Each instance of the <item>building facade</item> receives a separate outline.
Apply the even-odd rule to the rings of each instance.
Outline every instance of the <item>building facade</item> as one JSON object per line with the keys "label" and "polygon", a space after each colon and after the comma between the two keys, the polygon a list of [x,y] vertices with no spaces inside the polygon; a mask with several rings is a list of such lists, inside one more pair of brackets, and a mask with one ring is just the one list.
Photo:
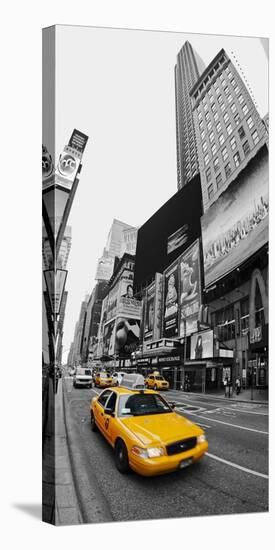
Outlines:
{"label": "building facade", "polygon": [[108,235],[107,242],[102,255],[98,262],[95,279],[108,281],[111,277],[114,269],[115,257],[121,258],[124,252],[135,253],[136,237],[137,228],[116,219],[114,219]]}
{"label": "building facade", "polygon": [[101,316],[97,338],[98,342],[96,353],[96,359],[111,360],[111,366],[122,366],[126,367],[131,365],[132,355],[136,350],[140,342],[141,301],[133,297],[133,285],[135,256],[125,253],[117,265],[112,277],[109,282],[107,292],[102,304]]}
{"label": "building facade", "polygon": [[196,139],[203,200],[204,212],[214,203],[219,196],[237,176],[266,141],[266,130],[258,112],[244,82],[226,52],[222,49],[204,71],[191,90],[192,106],[196,135]]}
{"label": "building facade", "polygon": [[196,147],[196,141],[190,94],[192,88],[198,79],[205,66],[201,59],[194,50],[188,40],[183,46],[177,56],[177,63],[175,67],[175,88],[176,110],[177,154],[177,165],[178,189],[182,188],[188,181],[198,173],[199,169]]}

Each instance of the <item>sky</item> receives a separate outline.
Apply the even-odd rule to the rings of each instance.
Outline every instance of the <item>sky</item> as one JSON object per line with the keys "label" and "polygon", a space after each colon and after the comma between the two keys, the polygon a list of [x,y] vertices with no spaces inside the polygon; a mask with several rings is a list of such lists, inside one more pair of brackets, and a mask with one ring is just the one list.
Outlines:
{"label": "sky", "polygon": [[68,223],[72,228],[72,245],[67,267],[68,273],[66,288],[68,295],[64,327],[63,349],[65,358],[72,340],[82,301],[93,289],[97,262],[102,253],[112,221],[116,218],[135,226],[140,226],[164,203],[177,191],[175,104],[174,69],[177,54],[186,40],[190,42],[207,66],[220,49],[224,48],[251,89],[260,115],[264,116],[268,111],[268,43],[264,39],[151,31],[138,31],[76,26],[57,26],[56,43],[56,160],[75,127],[88,135],[89,139],[82,161],[83,166]]}

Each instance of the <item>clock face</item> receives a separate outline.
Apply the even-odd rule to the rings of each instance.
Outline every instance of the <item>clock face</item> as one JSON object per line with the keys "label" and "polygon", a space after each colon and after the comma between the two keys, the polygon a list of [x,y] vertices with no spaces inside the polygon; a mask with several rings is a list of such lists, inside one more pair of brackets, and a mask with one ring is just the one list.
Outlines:
{"label": "clock face", "polygon": [[76,159],[70,154],[66,153],[65,153],[60,156],[59,162],[58,169],[61,174],[66,177],[70,176],[76,171],[77,165]]}
{"label": "clock face", "polygon": [[42,154],[42,177],[44,178],[49,176],[53,171],[53,167],[52,158],[50,154],[46,151]]}

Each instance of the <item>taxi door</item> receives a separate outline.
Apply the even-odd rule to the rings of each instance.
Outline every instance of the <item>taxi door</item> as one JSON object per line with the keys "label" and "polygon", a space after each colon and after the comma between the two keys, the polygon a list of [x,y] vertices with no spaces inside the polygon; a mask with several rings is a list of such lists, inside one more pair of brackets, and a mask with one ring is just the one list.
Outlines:
{"label": "taxi door", "polygon": [[116,392],[115,392],[110,391],[111,394],[106,403],[105,407],[109,410],[110,410],[110,414],[104,411],[103,418],[103,428],[104,434],[107,440],[108,440],[112,445],[116,436],[116,423],[115,412],[117,400],[117,396]]}
{"label": "taxi door", "polygon": [[105,433],[104,430],[104,424],[105,420],[104,415],[104,411],[106,404],[106,403],[112,393],[110,389],[103,391],[100,396],[96,401],[94,405],[94,414],[96,422],[96,423],[102,432]]}
{"label": "taxi door", "polygon": [[148,388],[152,388],[154,384],[154,377],[155,376],[151,375],[148,377]]}

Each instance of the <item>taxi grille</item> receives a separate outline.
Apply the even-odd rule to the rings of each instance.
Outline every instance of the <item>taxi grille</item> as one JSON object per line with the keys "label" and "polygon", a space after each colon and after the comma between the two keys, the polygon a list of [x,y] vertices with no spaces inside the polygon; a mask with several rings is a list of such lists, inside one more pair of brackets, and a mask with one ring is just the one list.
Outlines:
{"label": "taxi grille", "polygon": [[195,447],[196,446],[197,438],[195,437],[191,437],[171,444],[166,447],[167,453],[168,455],[172,455],[184,452],[189,450]]}

